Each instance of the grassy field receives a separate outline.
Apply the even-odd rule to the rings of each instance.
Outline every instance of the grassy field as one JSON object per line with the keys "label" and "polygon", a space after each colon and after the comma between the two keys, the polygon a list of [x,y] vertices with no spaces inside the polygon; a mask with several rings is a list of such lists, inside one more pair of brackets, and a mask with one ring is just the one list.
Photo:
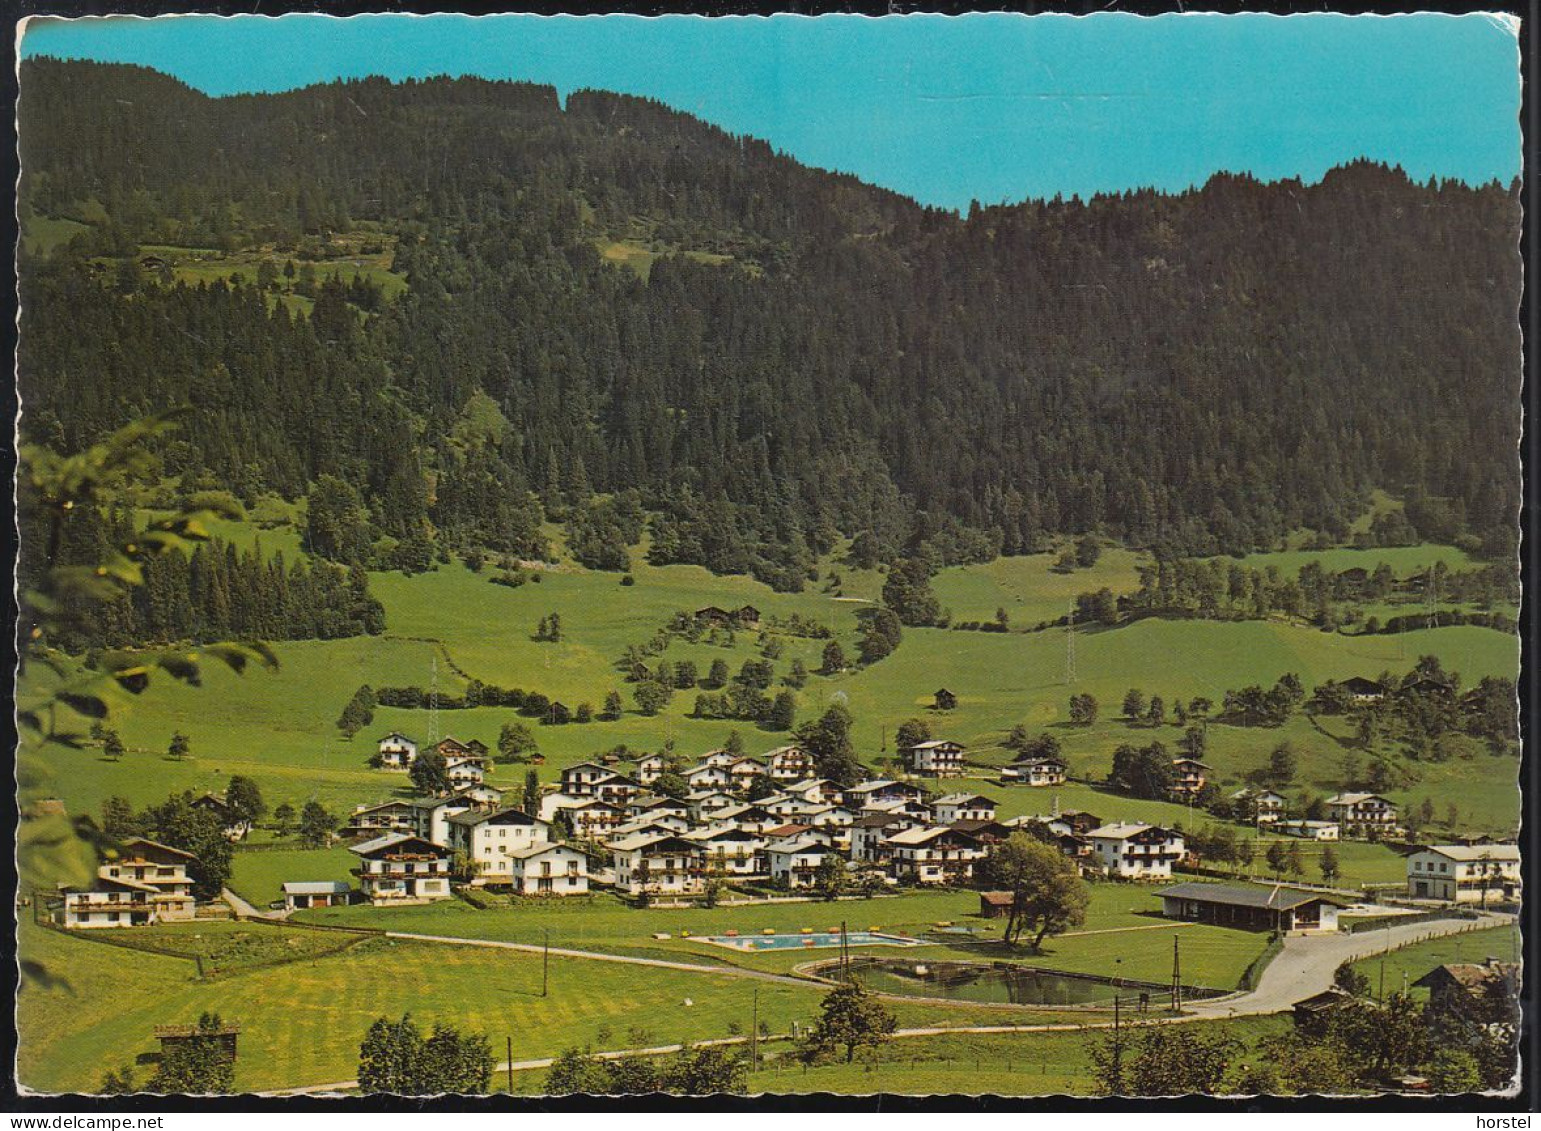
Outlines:
{"label": "grassy field", "polygon": [[1405,987],[1417,1000],[1427,1000],[1428,990],[1411,985],[1436,967],[1448,963],[1480,963],[1490,956],[1506,962],[1520,961],[1519,924],[1510,925],[1451,935],[1414,944],[1379,957],[1364,960],[1355,964],[1355,969],[1370,979],[1372,993],[1380,994],[1383,984],[1385,993],[1402,992]]}
{"label": "grassy field", "polygon": [[1010,627],[1028,630],[1045,621],[1053,621],[1066,616],[1077,595],[1106,587],[1116,594],[1135,592],[1139,586],[1136,565],[1146,556],[1122,549],[1104,550],[1095,566],[1059,574],[1051,568],[1060,555],[1056,552],[1025,556],[1003,557],[982,565],[957,566],[942,570],[933,581],[933,588],[942,607],[951,611],[952,622],[995,621],[997,609],[1005,609]]}
{"label": "grassy field", "polygon": [[[827,1092],[858,1095],[885,1092],[945,1095],[1094,1095],[1097,1089],[1088,1050],[1093,1033],[1040,1033],[1007,1034],[961,1034],[898,1040],[864,1054],[851,1064],[837,1063],[806,1067],[773,1046],[776,1057],[750,1079],[749,1092],[780,1093]],[[1206,1031],[1217,1032],[1250,1046],[1263,1037],[1284,1031],[1290,1023],[1285,1018],[1253,1018],[1205,1025]]]}
{"label": "grassy field", "polygon": [[[43,965],[56,984],[27,984],[18,1002],[20,1082],[45,1091],[94,1090],[104,1071],[154,1050],[153,1026],[194,1020],[205,1010],[242,1025],[235,1083],[239,1091],[348,1080],[356,1073],[358,1042],[374,1018],[409,1013],[425,1028],[438,1020],[489,1034],[500,1057],[506,1035],[512,1036],[515,1059],[553,1055],[574,1044],[601,1048],[645,1046],[747,1030],[757,991],[759,1016],[774,1033],[788,1033],[794,1021],[805,1025],[816,1013],[821,989],[586,960],[553,959],[547,996],[541,996],[541,957],[521,952],[372,939],[337,952],[198,982],[192,962],[153,954],[131,955],[121,949],[23,923],[19,937],[22,960]],[[903,1025],[999,1023],[999,1013],[916,1004],[895,1007]]]}
{"label": "grassy field", "polygon": [[146,928],[107,929],[91,936],[146,951],[199,959],[204,977],[226,975],[259,967],[313,959],[337,953],[359,943],[365,936],[222,920],[208,920],[188,923],[162,924]]}
{"label": "grassy field", "polygon": [[[851,931],[876,928],[925,941],[916,948],[860,947],[874,956],[969,961],[1009,960],[1056,969],[1160,982],[1170,980],[1174,936],[1180,938],[1185,982],[1221,989],[1231,989],[1265,944],[1261,935],[1215,927],[1173,924],[1159,917],[1160,901],[1151,887],[1117,884],[1096,884],[1086,923],[1074,933],[1046,940],[1042,954],[1007,948],[999,941],[1000,923],[979,918],[976,892],[921,893],[867,900],[681,909],[631,909],[607,894],[581,901],[532,902],[505,909],[478,910],[458,900],[416,907],[381,909],[359,906],[300,913],[301,920],[383,928],[395,931],[540,944],[643,957],[663,957],[781,972],[835,954],[830,950],[781,950],[745,953],[698,940],[700,936],[722,934],[731,929],[747,937],[769,929],[779,933],[832,930],[845,922]],[[972,928],[973,936],[938,932],[939,923]]]}
{"label": "grassy field", "polygon": [[281,884],[290,881],[343,881],[356,885],[356,880],[348,871],[358,863],[358,858],[342,847],[327,849],[297,849],[286,851],[238,851],[234,853],[230,887],[260,909],[275,899],[282,898]]}
{"label": "grassy field", "polygon": [[[856,651],[856,610],[881,588],[881,575],[834,566],[840,585],[781,595],[746,577],[716,577],[697,567],[655,567],[638,560],[632,584],[565,564],[541,572],[542,581],[508,589],[455,563],[423,575],[372,574],[372,585],[386,607],[388,632],[381,638],[277,644],[282,670],[237,677],[217,670],[197,690],[162,681],[114,720],[131,751],[119,764],[105,762],[95,750],[50,753],[71,812],[93,812],[113,793],[143,804],[173,789],[221,789],[232,772],[255,776],[272,805],[318,799],[339,812],[394,796],[404,781],[366,768],[374,736],[394,728],[425,737],[428,712],[381,709],[371,727],[350,742],[341,739],[333,722],[358,685],[428,685],[436,658],[441,691],[456,694],[464,683],[451,664],[483,681],[541,691],[577,708],[619,688],[629,708],[620,721],[533,728],[547,761],[542,777],[617,744],[653,750],[670,741],[686,757],[719,745],[737,729],[753,754],[787,739],[747,723],[689,718],[696,693],[684,690],[654,719],[637,713],[615,663],[628,645],[643,643],[678,610],[752,603],[769,615],[801,614],[829,625],[850,655]],[[1076,685],[1067,685],[1064,631],[991,633],[909,628],[897,653],[869,668],[832,677],[812,676],[799,696],[802,719],[843,700],[855,716],[858,754],[880,769],[893,754],[893,732],[906,717],[923,716],[937,733],[965,742],[976,762],[1005,764],[1001,739],[1018,722],[1059,736],[1076,779],[1101,780],[1117,744],[1158,739],[1174,747],[1181,729],[1134,727],[1116,716],[1124,691],[1133,685],[1172,702],[1297,673],[1308,687],[1324,679],[1409,669],[1419,654],[1431,651],[1470,685],[1485,674],[1514,676],[1518,641],[1483,627],[1451,627],[1390,636],[1352,637],[1276,622],[1148,621],[1076,635]],[[1092,583],[1132,587],[1135,555],[1109,549],[1094,569],[1056,576],[1046,554],[945,571],[936,586],[956,615],[988,619],[1003,604],[1018,629],[1036,617],[1059,616],[1065,594]],[[1296,717],[1279,729],[1210,725],[1208,760],[1222,789],[1238,789],[1281,740],[1294,744],[1301,766],[1293,794],[1327,794],[1340,789],[1345,762],[1358,758],[1345,720]],[[1419,779],[1389,794],[1403,804],[1432,799],[1442,823],[1453,801],[1459,830],[1507,832],[1519,816],[1513,759],[1483,755],[1414,767]],[[1086,808],[1106,817],[1188,822],[1183,807],[1122,799],[1073,785],[1059,791],[1061,806]],[[719,657],[733,669],[760,655],[761,633],[740,631],[731,642],[673,643],[661,658],[693,661],[702,673]],[[440,731],[493,744],[510,710],[442,711]],[[217,532],[234,540],[299,553],[295,530],[230,523]],[[1046,791],[985,785],[1007,815],[1048,810]],[[824,642],[783,636],[778,680],[796,657],[816,670]],[[1094,694],[1102,709],[1091,727],[1068,724],[1071,691]],[[555,610],[563,617],[564,640],[554,645],[531,640],[540,618]],[[192,737],[193,757],[175,764],[162,755],[176,729]],[[941,685],[957,692],[960,706],[946,715],[930,710],[931,693]],[[493,772],[498,784],[519,784],[525,768],[511,765]]]}

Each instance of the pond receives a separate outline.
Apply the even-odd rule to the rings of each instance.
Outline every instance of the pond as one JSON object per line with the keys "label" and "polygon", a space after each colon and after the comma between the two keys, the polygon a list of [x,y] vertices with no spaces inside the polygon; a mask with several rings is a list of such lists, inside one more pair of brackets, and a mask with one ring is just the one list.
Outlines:
{"label": "pond", "polygon": [[[1006,964],[900,961],[860,957],[851,961],[851,970],[868,990],[895,995],[938,998],[981,1003],[1062,1006],[1109,1005],[1117,995],[1131,1008],[1138,1008],[1143,994],[1149,1007],[1164,1007],[1170,1004],[1170,986],[1147,983],[1116,982],[1107,978]],[[1184,1000],[1213,996],[1217,991],[1185,987]],[[826,977],[835,973],[834,969],[825,969]]]}

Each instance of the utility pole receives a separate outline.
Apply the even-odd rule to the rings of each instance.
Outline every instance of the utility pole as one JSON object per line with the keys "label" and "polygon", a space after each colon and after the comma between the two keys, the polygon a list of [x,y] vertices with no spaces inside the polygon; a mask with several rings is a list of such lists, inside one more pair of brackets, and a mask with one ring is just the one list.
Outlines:
{"label": "utility pole", "polygon": [[506,1035],[507,1047],[507,1059],[506,1064],[508,1088],[509,1095],[514,1092],[513,1062],[512,1053],[512,1044],[511,1035]]}
{"label": "utility pole", "polygon": [[751,1061],[751,1071],[758,1071],[758,1045],[759,1033],[758,1010],[758,984],[753,988],[752,1025],[750,1037]]}
{"label": "utility pole", "polygon": [[1177,934],[1171,937],[1171,1009],[1175,1012],[1182,1012],[1182,959],[1177,952]]}
{"label": "utility pole", "polygon": [[545,928],[544,936],[542,978],[542,997],[547,997],[549,986],[549,928]]}
{"label": "utility pole", "polygon": [[1074,632],[1075,622],[1075,605],[1073,600],[1070,605],[1067,621],[1066,685],[1073,685],[1076,679],[1075,662]]}

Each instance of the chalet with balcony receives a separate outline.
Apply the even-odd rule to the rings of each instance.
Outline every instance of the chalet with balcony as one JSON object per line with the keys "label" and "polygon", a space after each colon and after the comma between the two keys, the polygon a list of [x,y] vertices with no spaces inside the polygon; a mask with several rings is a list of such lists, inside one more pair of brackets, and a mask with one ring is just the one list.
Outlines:
{"label": "chalet with balcony", "polygon": [[709,873],[714,871],[724,876],[745,877],[765,874],[766,869],[763,852],[768,840],[760,833],[740,826],[725,823],[683,833],[684,838],[700,846],[704,852],[703,863]]}
{"label": "chalet with balcony", "polygon": [[657,836],[643,835],[613,842],[610,846],[617,890],[631,895],[692,894],[703,891],[705,883],[705,850],[700,844],[676,835]]}
{"label": "chalet with balcony", "polygon": [[1171,761],[1173,774],[1170,791],[1176,798],[1189,798],[1198,795],[1207,783],[1210,766],[1196,759],[1185,757],[1177,757]]}
{"label": "chalet with balcony", "polygon": [[359,866],[352,870],[358,878],[362,895],[377,905],[421,903],[450,898],[450,877],[452,854],[449,849],[412,834],[391,833],[353,846],[349,850],[360,858]]}
{"label": "chalet with balcony", "polygon": [[379,804],[357,806],[350,815],[341,830],[341,835],[346,838],[373,838],[388,832],[417,832],[416,809],[413,802],[404,800],[393,800]]}
{"label": "chalet with balcony", "polygon": [[60,925],[72,929],[148,925],[164,922],[189,921],[195,917],[195,903],[187,867],[198,859],[193,854],[136,836],[124,842],[117,858],[100,864],[95,882],[90,888],[65,888],[60,891],[62,902],[58,914]]}
{"label": "chalet with balcony", "polygon": [[588,859],[584,853],[566,844],[536,842],[508,853],[510,884],[516,894],[527,895],[565,896],[586,894],[589,890]]}
{"label": "chalet with balcony", "polygon": [[1378,795],[1359,792],[1346,792],[1328,798],[1326,803],[1330,820],[1340,825],[1344,833],[1350,837],[1383,837],[1401,834],[1396,804]]}
{"label": "chalet with balcony", "polygon": [[936,823],[950,825],[962,820],[993,821],[997,810],[994,800],[983,795],[960,792],[940,796],[930,803]]}
{"label": "chalet with balcony", "polygon": [[906,767],[913,774],[942,778],[961,776],[964,769],[964,747],[959,743],[948,740],[928,740],[903,749],[899,752]]}
{"label": "chalet with balcony", "polygon": [[812,777],[815,772],[815,760],[812,754],[800,746],[789,745],[773,749],[764,755],[768,774],[774,781],[790,783],[803,781]]}
{"label": "chalet with balcony", "polygon": [[1064,784],[1067,779],[1068,767],[1064,761],[1056,757],[1039,755],[1027,755],[1018,758],[1014,763],[1001,771],[1001,779],[1006,782],[1034,786],[1052,786]]}
{"label": "chalet with balcony", "polygon": [[1094,829],[1085,836],[1093,848],[1089,861],[1105,870],[1109,875],[1138,880],[1170,879],[1173,864],[1181,860],[1186,853],[1182,836],[1174,831],[1141,823],[1114,823]]}
{"label": "chalet with balcony", "polygon": [[381,768],[396,771],[407,771],[416,759],[418,752],[418,746],[413,740],[398,732],[392,732],[378,740],[378,756]]}
{"label": "chalet with balcony", "polygon": [[768,844],[764,850],[769,873],[773,882],[784,884],[790,891],[815,886],[818,869],[828,857],[840,855],[832,845],[814,837],[800,837]]}
{"label": "chalet with balcony", "polygon": [[986,846],[976,838],[951,828],[918,826],[892,834],[886,842],[895,879],[921,884],[962,884],[972,879],[975,864],[987,855]]}

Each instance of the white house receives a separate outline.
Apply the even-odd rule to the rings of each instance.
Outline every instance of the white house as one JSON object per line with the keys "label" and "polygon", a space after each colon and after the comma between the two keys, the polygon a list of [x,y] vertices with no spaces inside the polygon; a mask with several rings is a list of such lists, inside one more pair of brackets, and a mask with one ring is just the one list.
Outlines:
{"label": "white house", "polygon": [[619,827],[627,822],[628,812],[619,805],[592,798],[580,801],[577,805],[567,807],[566,811],[571,821],[574,836],[584,840],[602,841],[612,836]]}
{"label": "white house", "polygon": [[964,747],[959,743],[948,740],[929,740],[904,749],[900,752],[906,766],[912,773],[940,777],[962,776],[964,766]]}
{"label": "white house", "polygon": [[1347,836],[1395,836],[1401,832],[1397,817],[1397,807],[1393,802],[1374,794],[1358,792],[1346,792],[1328,798],[1326,803],[1331,821],[1337,822]]}
{"label": "white house", "polygon": [[446,774],[451,789],[456,791],[484,784],[485,771],[482,759],[474,755],[465,754],[446,757]]}
{"label": "white house", "polygon": [[698,765],[715,766],[721,766],[725,767],[737,760],[740,756],[724,749],[716,749],[707,753],[699,760]]}
{"label": "white house", "polygon": [[658,796],[639,796],[628,802],[626,806],[627,812],[634,816],[653,815],[659,816],[672,815],[690,820],[690,806],[677,798]]}
{"label": "white house", "polygon": [[1252,820],[1259,825],[1275,823],[1283,818],[1286,800],[1282,795],[1271,790],[1242,789],[1232,793],[1230,799],[1238,817]]}
{"label": "white house", "polygon": [[390,770],[406,771],[416,759],[418,752],[418,746],[414,741],[398,732],[393,732],[378,740],[378,756],[382,768]]}
{"label": "white house", "polygon": [[852,823],[849,832],[851,857],[855,861],[871,863],[886,863],[890,859],[891,851],[887,844],[888,838],[906,829],[917,827],[920,823],[917,819],[901,813],[866,813]]}
{"label": "white house", "polygon": [[648,813],[635,816],[615,827],[602,830],[602,839],[609,840],[623,839],[639,832],[652,830],[673,834],[684,834],[693,828],[692,824],[687,818],[671,813],[652,814]]}
{"label": "white house", "polygon": [[448,818],[450,850],[465,854],[471,865],[471,884],[508,883],[514,874],[509,853],[536,843],[551,841],[550,823],[513,808],[496,810],[469,810]]}
{"label": "white house", "polygon": [[1335,822],[1301,819],[1279,820],[1271,823],[1271,830],[1282,835],[1317,841],[1336,841],[1340,839],[1340,826]]}
{"label": "white house", "polygon": [[611,843],[616,889],[633,895],[684,894],[700,892],[705,884],[703,847],[694,842],[675,835],[658,836],[646,834]]}
{"label": "white house", "polygon": [[511,886],[517,894],[566,896],[586,894],[588,890],[588,859],[584,853],[566,844],[536,842],[508,853]]}
{"label": "white house", "polygon": [[62,888],[63,905],[59,919],[64,927],[73,929],[146,925],[164,922],[189,921],[195,917],[195,903],[187,867],[198,858],[193,854],[137,836],[124,841],[117,857],[98,866],[97,878],[91,888]]}
{"label": "white house", "polygon": [[416,812],[412,801],[394,800],[374,805],[359,805],[349,816],[341,831],[344,837],[374,837],[391,831],[416,832]]}
{"label": "white house", "polygon": [[592,795],[605,803],[622,807],[645,792],[641,784],[634,779],[625,775],[612,773],[607,777],[599,778],[592,786]]}
{"label": "white house", "polygon": [[839,854],[832,846],[816,838],[804,837],[768,844],[764,850],[772,882],[784,883],[790,889],[814,886],[817,870],[827,857]]}
{"label": "white house", "polygon": [[719,789],[692,791],[685,799],[689,807],[692,819],[699,823],[704,823],[715,819],[715,814],[724,809],[741,804],[741,800]]}
{"label": "white house", "polygon": [[212,813],[220,822],[225,837],[233,842],[243,840],[252,829],[252,821],[235,811],[223,795],[206,792],[193,800],[190,805],[196,809]]}
{"label": "white house", "polygon": [[727,764],[723,763],[711,764],[702,763],[686,770],[683,775],[692,791],[711,790],[729,790],[732,780]]}
{"label": "white house", "polygon": [[751,832],[759,833],[786,823],[786,817],[759,803],[747,803],[727,807],[717,810],[711,815],[711,824],[731,824]]}
{"label": "white house", "polygon": [[930,802],[937,823],[948,825],[961,820],[993,821],[998,807],[993,799],[980,795],[959,792],[945,795]]}
{"label": "white house", "polygon": [[806,778],[783,786],[783,794],[828,804],[840,803],[844,799],[845,790],[835,783],[823,778]]}
{"label": "white house", "polygon": [[1460,903],[1510,902],[1518,899],[1522,888],[1518,845],[1493,844],[1489,845],[1449,845],[1424,847],[1407,858],[1408,891],[1411,896]]}
{"label": "white house", "polygon": [[960,831],[949,828],[916,826],[890,835],[886,841],[895,878],[923,884],[964,882],[972,878],[975,862],[987,856],[987,848],[979,840]]}
{"label": "white house", "polygon": [[813,755],[802,747],[793,744],[772,749],[763,756],[767,766],[769,777],[778,782],[799,782],[812,776],[815,771],[815,761]]}
{"label": "white house", "polygon": [[638,782],[645,786],[651,786],[663,773],[667,765],[665,758],[659,754],[650,754],[637,759],[635,777]]}
{"label": "white house", "polygon": [[1180,834],[1160,827],[1139,823],[1113,823],[1092,830],[1085,835],[1092,847],[1092,860],[1113,875],[1134,879],[1165,879],[1170,877],[1173,865],[1185,856],[1185,846]]}
{"label": "white house", "polygon": [[613,770],[596,762],[587,761],[563,769],[561,773],[561,793],[571,796],[588,796],[594,794],[594,788],[601,779],[616,776]]}
{"label": "white house", "polygon": [[351,851],[360,857],[360,865],[352,871],[358,876],[362,894],[376,904],[396,904],[430,902],[450,897],[451,854],[449,849],[412,834],[390,833],[381,837],[350,847]]}
{"label": "white house", "polygon": [[926,792],[913,784],[883,779],[871,779],[844,790],[843,803],[854,809],[866,809],[885,803],[923,800]]}
{"label": "white house", "polygon": [[1063,784],[1067,779],[1068,766],[1062,759],[1048,756],[1027,756],[1018,760],[1000,772],[1003,781],[1032,786],[1051,786]]}
{"label": "white house", "polygon": [[762,874],[765,870],[762,864],[762,851],[766,845],[766,839],[758,833],[736,825],[722,824],[693,830],[683,834],[686,839],[700,846],[704,852],[704,864],[709,872],[716,870],[726,876],[742,877]]}

